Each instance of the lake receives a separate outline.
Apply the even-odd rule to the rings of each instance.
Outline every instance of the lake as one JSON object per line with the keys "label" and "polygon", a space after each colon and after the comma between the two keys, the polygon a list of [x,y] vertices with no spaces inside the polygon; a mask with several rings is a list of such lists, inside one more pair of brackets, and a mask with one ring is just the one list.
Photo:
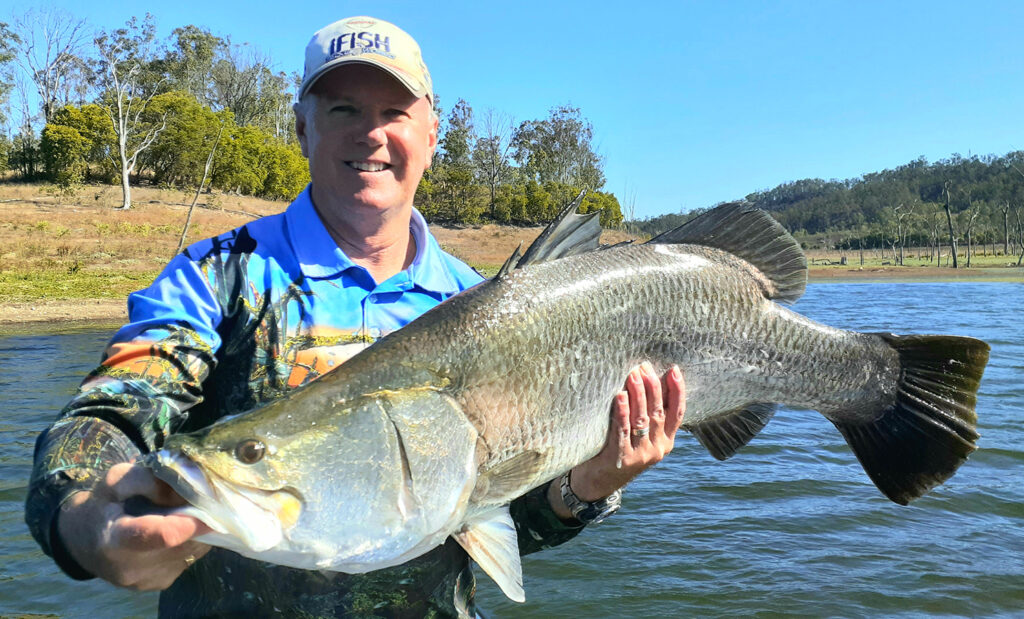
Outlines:
{"label": "lake", "polygon": [[[833,326],[853,330],[970,335],[990,342],[993,351],[978,398],[980,448],[950,481],[906,508],[890,502],[874,488],[836,429],[816,412],[782,410],[758,437],[731,460],[717,463],[692,437],[682,433],[670,458],[628,487],[621,512],[563,546],[523,558],[526,604],[508,602],[486,576],[478,572],[480,603],[491,617],[593,616],[597,617],[783,615],[838,616],[1020,616],[1024,611],[1024,322],[1024,283],[870,283],[811,285],[796,310]],[[23,523],[23,503],[35,436],[55,417],[85,373],[96,364],[110,331],[0,337],[0,616],[27,614],[78,617],[155,616],[156,595],[122,591],[96,581],[81,583],[68,580],[38,548]]]}

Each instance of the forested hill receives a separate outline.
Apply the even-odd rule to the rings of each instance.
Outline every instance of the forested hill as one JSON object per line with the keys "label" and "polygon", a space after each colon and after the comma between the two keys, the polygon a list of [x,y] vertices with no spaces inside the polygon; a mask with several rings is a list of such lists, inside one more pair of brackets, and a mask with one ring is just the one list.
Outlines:
{"label": "forested hill", "polygon": [[[970,233],[974,242],[1003,242],[1019,233],[1019,219],[1024,217],[1024,151],[1015,151],[1002,156],[961,156],[957,154],[929,164],[923,157],[898,167],[846,180],[805,179],[783,183],[771,189],[750,194],[744,199],[768,211],[798,238],[812,245],[855,245],[858,241],[873,246],[893,244],[902,229],[909,242],[926,244],[937,234],[948,236],[945,206],[948,200],[954,232],[961,240]],[[647,234],[655,234],[680,224],[693,214],[670,214],[632,224]]]}

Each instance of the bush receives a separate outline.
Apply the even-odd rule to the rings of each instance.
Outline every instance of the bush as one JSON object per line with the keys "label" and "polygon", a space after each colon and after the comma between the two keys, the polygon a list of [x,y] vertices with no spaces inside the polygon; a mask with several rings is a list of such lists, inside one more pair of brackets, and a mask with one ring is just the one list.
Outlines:
{"label": "bush", "polygon": [[76,129],[62,125],[48,124],[43,131],[40,145],[46,177],[60,188],[66,190],[81,183],[84,178],[86,167],[85,155],[88,149],[88,142]]}

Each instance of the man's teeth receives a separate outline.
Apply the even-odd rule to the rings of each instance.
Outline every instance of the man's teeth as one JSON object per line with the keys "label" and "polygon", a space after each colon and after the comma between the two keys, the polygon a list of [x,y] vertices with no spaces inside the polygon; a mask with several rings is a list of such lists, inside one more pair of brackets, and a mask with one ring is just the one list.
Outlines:
{"label": "man's teeth", "polygon": [[378,172],[384,170],[387,166],[387,164],[378,162],[367,162],[351,161],[346,163],[351,167],[360,171],[373,172]]}

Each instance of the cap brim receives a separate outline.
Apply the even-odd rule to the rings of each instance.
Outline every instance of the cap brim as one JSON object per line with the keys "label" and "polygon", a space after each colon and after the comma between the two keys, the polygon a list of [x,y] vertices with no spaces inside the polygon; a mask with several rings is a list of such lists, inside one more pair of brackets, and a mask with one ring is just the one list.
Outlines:
{"label": "cap brim", "polygon": [[362,64],[376,67],[383,70],[396,79],[408,90],[417,97],[427,97],[432,100],[432,95],[423,87],[415,84],[399,70],[387,64],[371,58],[361,57],[357,58],[347,57],[341,57],[326,63],[320,67],[302,83],[298,96],[299,100],[306,95],[319,78],[328,72],[345,64]]}

